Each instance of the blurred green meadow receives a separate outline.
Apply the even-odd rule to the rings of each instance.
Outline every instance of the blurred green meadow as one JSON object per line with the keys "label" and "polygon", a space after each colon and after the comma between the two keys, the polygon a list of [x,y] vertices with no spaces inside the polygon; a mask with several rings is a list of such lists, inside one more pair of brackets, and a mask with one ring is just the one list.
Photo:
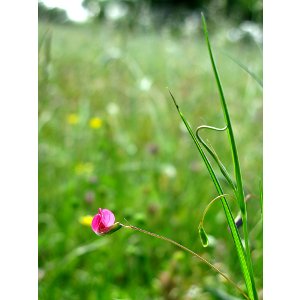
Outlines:
{"label": "blurred green meadow", "polygon": [[[175,109],[167,88],[171,90],[193,129],[202,124],[223,127],[224,123],[218,93],[200,24],[194,28],[182,26],[175,30],[171,25],[142,27],[117,26],[108,22],[81,25],[71,24],[61,25],[39,22],[39,264],[39,299],[228,299],[236,299],[242,297],[217,274],[195,258],[172,245],[137,232],[123,229],[111,235],[100,237],[94,234],[88,225],[84,227],[82,217],[96,214],[99,207],[113,210],[117,221],[131,224],[170,238],[190,248],[212,262],[243,287],[243,279],[232,239],[221,204],[217,202],[211,207],[205,219],[205,229],[211,239],[208,248],[202,247],[197,228],[205,207],[217,194],[199,154]],[[251,195],[248,205],[249,229],[255,277],[258,289],[262,290],[262,228],[259,203],[260,183],[262,176],[262,89],[252,77],[227,55],[248,67],[258,77],[262,77],[262,46],[249,35],[239,39],[231,38],[237,26],[221,20],[208,26],[214,51],[230,112],[247,193]],[[230,172],[233,172],[230,149],[225,133],[205,132],[204,136],[212,145]],[[232,200],[228,201],[234,213],[238,215],[238,205]],[[222,181],[226,193],[231,191]]]}

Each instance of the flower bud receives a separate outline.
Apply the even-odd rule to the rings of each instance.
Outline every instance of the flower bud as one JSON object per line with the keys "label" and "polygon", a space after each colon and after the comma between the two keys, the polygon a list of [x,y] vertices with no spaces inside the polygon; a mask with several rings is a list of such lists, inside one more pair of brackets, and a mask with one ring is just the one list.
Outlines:
{"label": "flower bud", "polygon": [[112,233],[118,230],[123,226],[118,222],[115,223],[115,217],[113,213],[109,210],[107,209],[103,209],[99,208],[98,214],[96,214],[93,218],[91,225],[92,230],[98,235],[103,235]]}

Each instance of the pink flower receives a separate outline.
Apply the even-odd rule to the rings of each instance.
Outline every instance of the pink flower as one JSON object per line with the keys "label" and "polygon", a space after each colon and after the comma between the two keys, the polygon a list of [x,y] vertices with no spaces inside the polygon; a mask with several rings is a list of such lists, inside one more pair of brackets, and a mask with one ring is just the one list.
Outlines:
{"label": "pink flower", "polygon": [[107,209],[103,209],[99,208],[99,212],[93,218],[91,225],[93,231],[98,235],[102,235],[107,233],[113,229],[112,225],[113,226],[115,222],[115,217],[113,213],[109,210]]}

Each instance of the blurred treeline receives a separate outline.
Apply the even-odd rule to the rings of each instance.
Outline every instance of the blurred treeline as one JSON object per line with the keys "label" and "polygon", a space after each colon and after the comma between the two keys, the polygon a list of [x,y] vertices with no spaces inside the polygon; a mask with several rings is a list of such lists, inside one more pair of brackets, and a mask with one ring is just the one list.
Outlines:
{"label": "blurred treeline", "polygon": [[[233,21],[240,22],[245,20],[262,23],[262,13],[263,7],[262,0],[83,0],[82,5],[90,12],[91,19],[98,20],[104,19],[108,13],[113,15],[117,18],[125,15],[128,22],[134,25],[140,15],[146,12],[154,12],[158,25],[167,21],[182,19],[194,11],[203,11],[209,17],[215,18],[219,17],[229,18]],[[39,18],[61,23],[69,21],[66,14],[62,9],[54,8],[47,8],[43,3],[39,1]]]}
{"label": "blurred treeline", "polygon": [[43,20],[50,21],[57,23],[64,23],[69,21],[66,13],[63,9],[57,8],[48,8],[48,7],[44,5],[44,3],[39,1],[38,4],[38,16],[39,20]]}

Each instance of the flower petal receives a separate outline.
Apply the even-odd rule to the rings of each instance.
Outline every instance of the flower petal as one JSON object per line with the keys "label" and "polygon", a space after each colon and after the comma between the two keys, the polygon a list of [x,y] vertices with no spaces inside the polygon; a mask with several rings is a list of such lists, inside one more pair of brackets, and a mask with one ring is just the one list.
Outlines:
{"label": "flower petal", "polygon": [[104,226],[105,224],[105,227],[109,227],[113,225],[115,222],[115,217],[113,213],[110,210],[106,209],[102,209],[102,222]]}
{"label": "flower petal", "polygon": [[96,214],[93,218],[91,225],[92,229],[95,233],[98,233],[99,231],[99,226],[101,222],[102,217],[100,216],[102,215]]}

